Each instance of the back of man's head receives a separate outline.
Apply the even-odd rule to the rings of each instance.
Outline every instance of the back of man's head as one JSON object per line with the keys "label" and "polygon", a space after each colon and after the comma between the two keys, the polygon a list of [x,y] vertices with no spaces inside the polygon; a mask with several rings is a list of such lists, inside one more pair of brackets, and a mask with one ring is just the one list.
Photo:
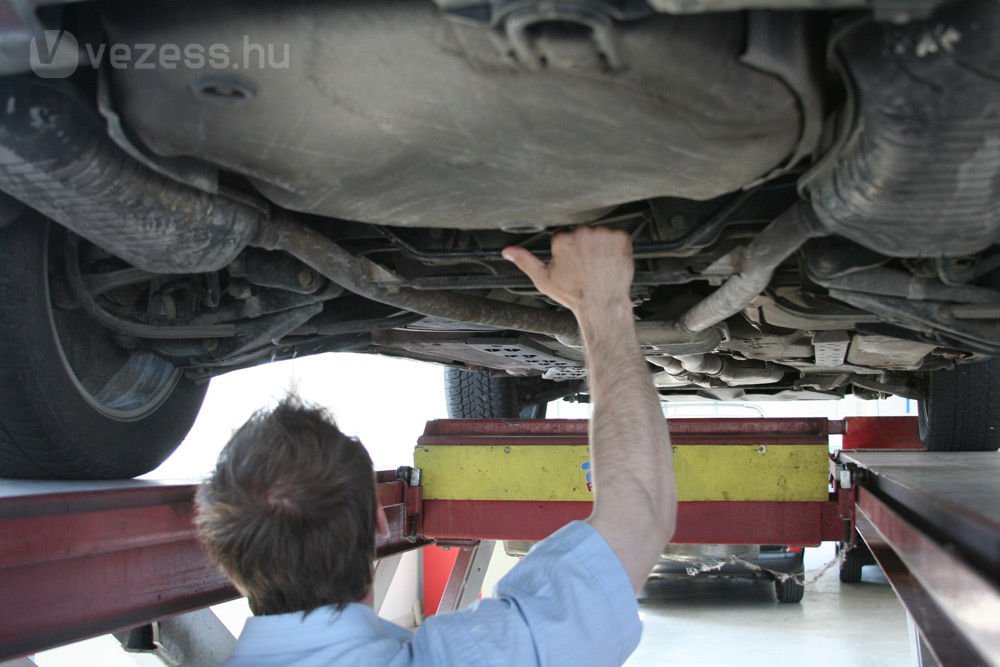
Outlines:
{"label": "back of man's head", "polygon": [[327,411],[302,404],[296,397],[287,397],[274,410],[258,412],[236,432],[221,453],[214,472],[197,493],[197,528],[210,555],[247,597],[254,614],[263,615],[312,610],[323,605],[343,606],[363,599],[371,586],[371,562],[374,556],[376,497],[372,461],[359,441],[342,435]]}

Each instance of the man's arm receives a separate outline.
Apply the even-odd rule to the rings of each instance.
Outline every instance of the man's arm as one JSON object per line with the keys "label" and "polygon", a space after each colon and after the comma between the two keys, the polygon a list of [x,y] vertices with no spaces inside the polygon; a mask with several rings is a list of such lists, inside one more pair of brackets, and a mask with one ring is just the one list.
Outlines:
{"label": "man's arm", "polygon": [[539,290],[571,310],[577,318],[584,341],[593,411],[590,428],[590,445],[594,479],[594,507],[589,522],[600,532],[622,563],[636,592],[640,589],[673,533],[676,519],[676,498],[668,430],[647,365],[639,349],[629,293],[634,270],[629,235],[607,229],[582,227],[569,234],[559,234],[552,239],[552,261],[547,265],[523,248],[506,248],[503,254],[529,276]]}

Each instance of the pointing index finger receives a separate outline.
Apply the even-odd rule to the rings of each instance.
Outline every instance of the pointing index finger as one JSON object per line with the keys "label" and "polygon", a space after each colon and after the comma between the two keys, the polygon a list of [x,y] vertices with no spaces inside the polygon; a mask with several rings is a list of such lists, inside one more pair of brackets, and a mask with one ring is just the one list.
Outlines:
{"label": "pointing index finger", "polygon": [[549,272],[548,266],[531,252],[524,248],[516,246],[511,246],[503,249],[502,254],[503,257],[514,264],[531,279],[536,286],[540,288],[542,284],[547,283]]}

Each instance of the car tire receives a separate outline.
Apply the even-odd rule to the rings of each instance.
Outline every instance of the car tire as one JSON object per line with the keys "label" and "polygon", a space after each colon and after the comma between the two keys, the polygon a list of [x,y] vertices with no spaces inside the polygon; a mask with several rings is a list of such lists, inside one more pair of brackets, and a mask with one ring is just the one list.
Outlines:
{"label": "car tire", "polygon": [[843,583],[859,583],[862,579],[863,567],[871,562],[867,556],[865,547],[862,542],[858,542],[852,549],[849,545],[838,545],[838,552],[843,549],[848,548],[839,569],[839,580]]}
{"label": "car tire", "polygon": [[790,577],[783,580],[775,578],[774,585],[777,599],[779,603],[786,604],[800,603],[804,596],[805,589],[804,580],[804,555],[801,551],[798,557],[798,561],[796,566],[790,574],[794,574],[794,578]]}
{"label": "car tire", "polygon": [[792,579],[787,579],[783,581],[775,580],[775,588],[778,602],[783,603],[799,603],[803,599],[805,587],[801,584]]}
{"label": "car tire", "polygon": [[469,371],[450,367],[445,369],[445,387],[448,416],[453,419],[498,419],[507,418],[540,419],[545,417],[547,405],[545,402],[530,402],[524,399],[518,382],[519,378],[493,376],[489,371]]}
{"label": "car tire", "polygon": [[165,360],[147,352],[127,352],[108,333],[65,298],[53,306],[52,289],[56,289],[62,267],[59,254],[66,231],[29,210],[0,231],[0,477],[46,479],[116,479],[133,477],[154,469],[171,454],[193,425],[207,389],[207,383],[195,384]]}
{"label": "car tire", "polygon": [[995,358],[984,362],[959,366],[952,370],[931,373],[927,397],[919,403],[918,416],[920,435],[926,449],[933,451],[996,451],[1000,445],[1000,359]]}

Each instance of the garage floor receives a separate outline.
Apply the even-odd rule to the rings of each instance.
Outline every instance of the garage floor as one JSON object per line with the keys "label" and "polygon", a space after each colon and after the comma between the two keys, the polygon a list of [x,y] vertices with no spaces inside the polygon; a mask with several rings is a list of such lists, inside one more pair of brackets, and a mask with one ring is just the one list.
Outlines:
{"label": "garage floor", "polygon": [[[703,667],[743,665],[848,665],[854,667],[914,665],[905,613],[877,566],[865,566],[863,582],[854,585],[840,584],[836,567],[827,571],[819,580],[808,586],[802,604],[778,605],[772,583],[733,579],[667,580],[650,583],[639,598],[645,630],[641,644],[626,665],[632,667],[669,665],[679,667]],[[807,581],[835,555],[832,543],[806,552]]]}

